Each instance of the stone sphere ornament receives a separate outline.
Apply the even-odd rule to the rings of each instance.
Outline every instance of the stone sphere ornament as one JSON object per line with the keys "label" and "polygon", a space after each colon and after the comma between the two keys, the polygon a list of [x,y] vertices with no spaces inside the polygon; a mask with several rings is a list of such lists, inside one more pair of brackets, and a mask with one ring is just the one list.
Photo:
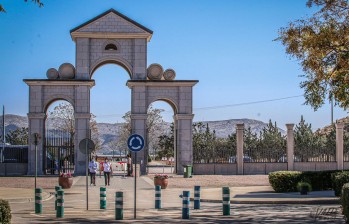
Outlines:
{"label": "stone sphere ornament", "polygon": [[147,77],[151,80],[161,80],[163,75],[163,69],[161,65],[159,64],[154,64],[156,63],[152,64],[148,67],[147,72]]}
{"label": "stone sphere ornament", "polygon": [[176,72],[172,69],[166,69],[163,74],[164,79],[167,80],[174,80],[176,76]]}
{"label": "stone sphere ornament", "polygon": [[69,63],[63,63],[59,68],[58,72],[59,72],[60,79],[73,79],[75,76],[75,69],[73,65]]}
{"label": "stone sphere ornament", "polygon": [[59,74],[57,70],[55,68],[51,68],[47,70],[46,75],[48,79],[57,79],[59,78]]}

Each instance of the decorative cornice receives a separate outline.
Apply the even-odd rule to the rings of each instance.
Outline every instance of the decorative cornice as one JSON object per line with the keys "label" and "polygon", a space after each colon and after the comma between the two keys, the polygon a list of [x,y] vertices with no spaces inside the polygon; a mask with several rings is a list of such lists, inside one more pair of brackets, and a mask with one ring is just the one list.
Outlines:
{"label": "decorative cornice", "polygon": [[337,129],[343,129],[344,127],[344,123],[337,123],[335,124],[336,128]]}
{"label": "decorative cornice", "polygon": [[198,83],[200,81],[196,80],[175,80],[171,81],[163,80],[131,80],[127,81],[127,86],[130,88],[136,86],[145,86],[164,87],[192,87]]}
{"label": "decorative cornice", "polygon": [[292,123],[290,124],[286,124],[287,130],[293,130],[294,124]]}
{"label": "decorative cornice", "polygon": [[131,119],[134,120],[146,120],[148,115],[146,114],[131,114]]}
{"label": "decorative cornice", "polygon": [[174,117],[176,120],[192,120],[194,116],[194,114],[175,114]]}
{"label": "decorative cornice", "polygon": [[46,114],[44,113],[29,113],[27,115],[29,120],[30,119],[44,119],[46,118]]}
{"label": "decorative cornice", "polygon": [[72,31],[71,36],[74,41],[76,41],[76,38],[86,38],[105,39],[147,39],[148,43],[149,42],[152,36],[151,34],[147,33],[125,33],[105,32],[73,32]]}
{"label": "decorative cornice", "polygon": [[88,86],[92,87],[95,85],[95,81],[93,80],[77,80],[73,79],[69,80],[58,80],[40,79],[25,79],[23,80],[27,85],[32,86],[38,85],[45,86]]}
{"label": "decorative cornice", "polygon": [[244,130],[244,123],[239,123],[241,124],[236,124],[236,129],[239,130]]}
{"label": "decorative cornice", "polygon": [[90,119],[91,115],[90,113],[74,113],[74,118],[77,119]]}

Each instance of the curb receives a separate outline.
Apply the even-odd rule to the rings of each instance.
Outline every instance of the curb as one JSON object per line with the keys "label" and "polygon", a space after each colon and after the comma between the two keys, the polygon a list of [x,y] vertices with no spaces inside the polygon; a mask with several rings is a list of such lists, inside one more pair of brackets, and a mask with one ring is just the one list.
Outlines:
{"label": "curb", "polygon": [[[7,202],[16,203],[31,202],[35,201],[35,198],[33,197],[31,198],[24,198],[4,199],[5,200],[9,201]],[[50,192],[45,192],[47,191],[43,192],[44,193],[46,193],[43,198],[42,201],[47,201],[53,198],[55,196]]]}
{"label": "curb", "polygon": [[[331,204],[340,204],[340,200],[337,198],[329,199],[323,199],[303,200],[273,200],[275,201],[267,200],[263,201],[259,200],[231,200],[231,204],[304,204],[311,205],[318,204],[316,205],[322,204],[326,205]],[[212,199],[200,199],[200,202],[217,203],[222,203],[222,200]],[[194,201],[194,198],[190,198],[190,201]]]}

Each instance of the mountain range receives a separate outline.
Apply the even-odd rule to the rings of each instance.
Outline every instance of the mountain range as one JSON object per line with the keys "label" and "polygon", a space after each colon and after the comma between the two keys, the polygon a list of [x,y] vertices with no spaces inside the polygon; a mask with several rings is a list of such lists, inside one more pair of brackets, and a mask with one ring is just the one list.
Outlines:
{"label": "mountain range", "polygon": [[[208,125],[211,131],[215,130],[217,137],[224,138],[231,134],[236,132],[236,124],[243,123],[245,124],[245,128],[251,128],[252,132],[259,134],[267,125],[268,124],[258,120],[249,119],[245,118],[246,119],[236,119],[213,121],[202,121],[203,125]],[[102,145],[102,151],[107,152],[111,150],[108,143],[117,140],[122,129],[123,123],[97,123],[97,129],[98,127],[100,141]],[[28,122],[27,117],[17,115],[9,114],[5,116],[5,129],[6,133],[12,130],[16,130],[17,128],[28,127]],[[160,128],[166,132],[170,129],[170,123],[165,122]],[[280,132],[284,135],[287,133],[284,130],[279,128]],[[0,116],[0,122],[1,126],[0,128],[2,131],[2,116]]]}

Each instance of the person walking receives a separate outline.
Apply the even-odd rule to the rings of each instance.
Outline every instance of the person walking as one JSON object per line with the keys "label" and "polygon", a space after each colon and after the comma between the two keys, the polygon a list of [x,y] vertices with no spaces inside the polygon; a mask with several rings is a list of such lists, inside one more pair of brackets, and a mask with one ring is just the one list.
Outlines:
{"label": "person walking", "polygon": [[127,157],[127,176],[131,176],[132,174],[132,159],[130,154],[128,154]]}
{"label": "person walking", "polygon": [[90,187],[93,183],[94,186],[96,186],[95,179],[96,174],[98,167],[98,163],[96,162],[94,157],[92,157],[90,162],[89,165],[90,181]]}
{"label": "person walking", "polygon": [[112,172],[112,166],[110,162],[109,163],[108,158],[105,158],[105,161],[103,165],[104,169],[105,187],[106,186],[108,186],[106,185],[110,186],[110,176]]}

